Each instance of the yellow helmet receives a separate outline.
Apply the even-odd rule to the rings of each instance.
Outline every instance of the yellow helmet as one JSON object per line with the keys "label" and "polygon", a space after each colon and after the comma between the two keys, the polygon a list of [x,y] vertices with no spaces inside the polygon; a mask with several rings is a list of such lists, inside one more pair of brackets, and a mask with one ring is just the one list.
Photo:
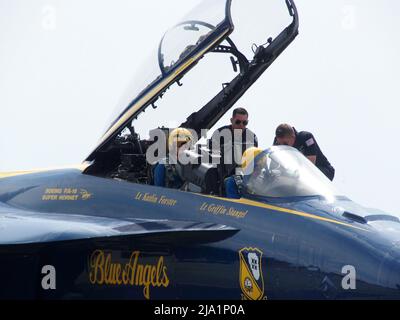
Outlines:
{"label": "yellow helmet", "polygon": [[245,151],[242,157],[242,169],[246,169],[254,160],[257,156],[263,152],[262,148],[252,147]]}
{"label": "yellow helmet", "polygon": [[194,139],[192,134],[191,131],[185,128],[176,128],[170,133],[168,141],[170,151],[171,150],[173,150],[178,144],[179,143],[184,143],[184,144],[188,143],[192,143]]}

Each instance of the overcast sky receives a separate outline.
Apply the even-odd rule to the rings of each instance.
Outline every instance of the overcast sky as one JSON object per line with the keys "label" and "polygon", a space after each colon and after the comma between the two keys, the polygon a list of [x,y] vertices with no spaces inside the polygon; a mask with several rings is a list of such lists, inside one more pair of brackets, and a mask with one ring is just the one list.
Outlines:
{"label": "overcast sky", "polygon": [[[200,0],[141,1],[128,0],[0,0],[0,171],[60,166],[82,162],[95,146],[105,128],[114,109],[135,73],[167,29],[173,25]],[[250,110],[250,128],[258,135],[261,145],[266,148],[271,144],[276,126],[283,122],[291,123],[299,130],[311,131],[337,172],[335,183],[342,192],[361,204],[400,214],[398,201],[400,152],[398,148],[399,114],[400,37],[399,0],[302,0],[296,2],[300,16],[300,35],[267,72],[237,104]],[[256,9],[257,0],[233,0],[249,4],[249,17],[268,22],[275,14]],[[185,106],[185,117],[199,106]],[[231,115],[227,115],[219,124],[227,123]]]}

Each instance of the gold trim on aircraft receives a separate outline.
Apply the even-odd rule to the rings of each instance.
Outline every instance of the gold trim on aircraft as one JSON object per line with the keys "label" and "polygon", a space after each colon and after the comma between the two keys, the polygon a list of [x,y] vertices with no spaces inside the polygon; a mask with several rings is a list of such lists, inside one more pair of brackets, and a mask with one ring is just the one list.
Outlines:
{"label": "gold trim on aircraft", "polygon": [[38,169],[26,170],[10,172],[0,172],[0,179],[12,177],[17,176],[32,174],[37,173],[53,171],[67,169],[75,169],[79,170],[83,172],[90,164],[88,163],[84,163],[82,164],[70,166],[60,167],[48,168]]}
{"label": "gold trim on aircraft", "polygon": [[201,196],[218,200],[234,203],[252,206],[271,210],[279,212],[287,213],[303,217],[322,221],[336,224],[357,229],[359,230],[368,231],[368,230],[347,223],[332,219],[322,217],[312,214],[295,210],[284,208],[277,206],[264,203],[243,198],[239,199],[234,199],[224,198],[206,195],[199,195]]}
{"label": "gold trim on aircraft", "polygon": [[145,96],[141,99],[126,112],[103,136],[100,141],[96,149],[101,145],[117,130],[142,107],[146,103],[169,83],[178,76],[189,67],[202,56],[212,47],[222,39],[230,32],[227,30],[206,48],[199,53],[195,56],[191,58],[171,75],[163,80],[157,87],[152,90]]}

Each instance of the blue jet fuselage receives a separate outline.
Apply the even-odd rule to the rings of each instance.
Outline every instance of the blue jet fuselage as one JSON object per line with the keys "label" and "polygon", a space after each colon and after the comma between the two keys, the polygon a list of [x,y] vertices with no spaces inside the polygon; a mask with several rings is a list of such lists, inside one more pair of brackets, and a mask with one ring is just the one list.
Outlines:
{"label": "blue jet fuselage", "polygon": [[[259,285],[263,295],[257,299],[296,299],[399,298],[399,278],[400,253],[398,245],[399,222],[386,220],[386,227],[375,228],[373,221],[365,223],[341,216],[333,210],[337,205],[345,208],[354,205],[348,198],[341,198],[329,206],[317,197],[302,199],[277,199],[272,202],[248,199],[233,200],[208,196],[84,175],[80,170],[71,169],[16,176],[0,179],[0,213],[14,211],[3,215],[10,220],[35,218],[35,212],[40,212],[44,222],[25,229],[26,243],[14,244],[13,235],[3,228],[1,252],[2,280],[1,297],[46,298],[95,298],[152,299],[174,298],[197,299],[240,299],[246,297],[240,278],[242,261],[239,252],[245,248],[256,249],[262,253],[260,273],[264,281]],[[108,219],[124,221],[143,220],[146,231],[164,229],[158,221],[195,221],[187,227],[193,228],[196,224],[227,225],[239,231],[226,239],[210,243],[189,235],[183,236],[179,242],[163,237],[161,232],[154,238],[97,239],[92,233],[84,243],[74,239],[75,234],[65,221],[65,216],[84,225],[88,223],[86,233],[91,234],[91,223],[106,224]],[[127,282],[122,280],[122,275],[110,265],[125,267],[134,254],[138,266],[156,266],[147,286],[135,272],[138,278]],[[64,238],[35,239],[35,234],[41,234],[40,229],[58,220],[65,224]],[[57,271],[57,290],[45,290],[40,287],[41,269],[46,265],[52,265]],[[161,257],[165,275],[158,275],[157,267]],[[109,255],[108,270],[105,261]],[[99,260],[93,261],[94,254]],[[351,283],[354,279],[355,287]]]}

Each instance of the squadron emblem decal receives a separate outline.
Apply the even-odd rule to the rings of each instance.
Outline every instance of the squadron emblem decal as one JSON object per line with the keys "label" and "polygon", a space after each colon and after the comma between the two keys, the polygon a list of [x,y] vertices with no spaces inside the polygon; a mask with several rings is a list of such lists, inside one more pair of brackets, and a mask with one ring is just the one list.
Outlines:
{"label": "squadron emblem decal", "polygon": [[264,283],[261,264],[263,252],[256,248],[244,248],[239,251],[240,265],[240,276],[239,274],[240,286],[242,291],[245,299],[254,300],[259,300],[263,299],[264,291]]}

